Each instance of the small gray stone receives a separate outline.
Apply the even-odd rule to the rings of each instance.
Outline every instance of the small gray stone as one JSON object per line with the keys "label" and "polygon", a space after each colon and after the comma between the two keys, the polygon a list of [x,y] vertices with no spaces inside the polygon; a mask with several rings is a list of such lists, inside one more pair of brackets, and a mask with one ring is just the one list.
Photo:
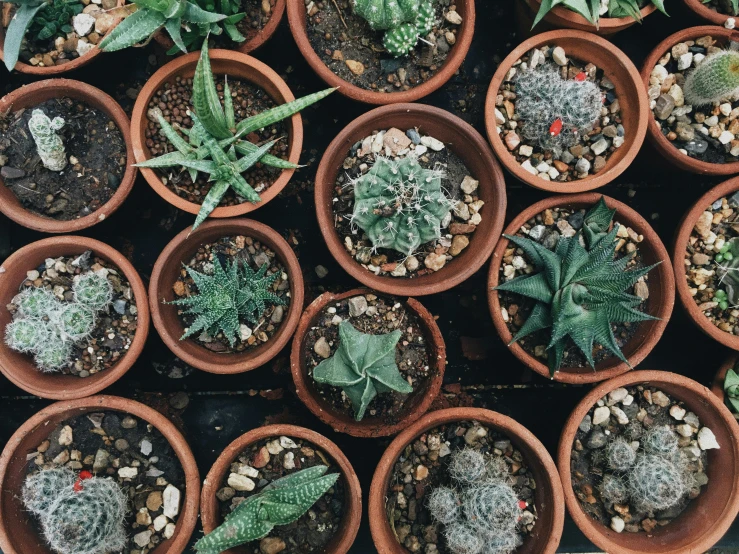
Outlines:
{"label": "small gray stone", "polygon": [[349,310],[350,317],[358,317],[365,313],[368,307],[368,304],[365,296],[358,296],[351,298],[347,301]]}
{"label": "small gray stone", "polygon": [[15,179],[24,177],[27,174],[23,170],[7,166],[3,166],[0,170],[0,176],[6,179]]}
{"label": "small gray stone", "polygon": [[575,166],[576,171],[581,174],[587,174],[591,168],[591,164],[588,160],[584,158],[580,158],[577,162]]}
{"label": "small gray stone", "polygon": [[411,141],[416,145],[421,144],[421,137],[420,135],[415,128],[411,128],[406,131],[406,134]]}
{"label": "small gray stone", "polygon": [[604,432],[599,429],[594,429],[590,434],[587,439],[586,446],[591,449],[595,449],[602,448],[607,443],[608,439]]}
{"label": "small gray stone", "polygon": [[118,299],[113,302],[113,307],[116,312],[117,313],[121,315],[125,315],[127,303],[124,299]]}
{"label": "small gray stone", "polygon": [[696,154],[702,154],[707,150],[708,146],[708,142],[699,138],[695,138],[689,141],[684,145],[684,149],[689,152]]}
{"label": "small gray stone", "polygon": [[583,433],[587,433],[591,430],[592,422],[591,417],[590,415],[586,415],[582,421],[579,426],[579,430],[583,432]]}
{"label": "small gray stone", "polygon": [[673,98],[668,94],[662,94],[655,102],[654,114],[656,118],[662,120],[666,120],[670,116],[672,112],[675,107],[675,102]]}
{"label": "small gray stone", "polygon": [[137,420],[132,417],[128,416],[127,416],[122,420],[121,425],[124,429],[131,429],[137,426]]}
{"label": "small gray stone", "polygon": [[283,320],[284,314],[284,307],[280,305],[279,305],[274,308],[274,310],[270,319],[272,323],[279,323]]}
{"label": "small gray stone", "polygon": [[315,267],[315,270],[316,274],[319,278],[323,278],[326,277],[328,273],[328,269],[321,265],[319,265]]}
{"label": "small gray stone", "polygon": [[314,346],[314,350],[316,354],[318,354],[322,358],[327,359],[330,355],[330,347],[325,337],[320,337],[316,342]]}

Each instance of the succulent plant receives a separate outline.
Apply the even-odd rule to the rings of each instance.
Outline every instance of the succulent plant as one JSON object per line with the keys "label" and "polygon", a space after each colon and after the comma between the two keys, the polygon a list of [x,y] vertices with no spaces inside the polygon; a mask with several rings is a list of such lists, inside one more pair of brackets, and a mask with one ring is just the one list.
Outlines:
{"label": "succulent plant", "polygon": [[124,525],[127,509],[127,498],[118,484],[111,479],[95,477],[84,471],[77,475],[67,468],[55,468],[37,472],[27,477],[22,490],[22,496],[25,507],[39,519],[44,537],[51,549],[60,554],[105,554],[123,549],[127,543]]}
{"label": "succulent plant", "polygon": [[686,76],[683,89],[686,102],[695,106],[699,106],[733,100],[739,96],[739,52],[732,50],[721,50],[710,54]]}
{"label": "succulent plant", "polygon": [[[570,10],[580,15],[599,28],[599,19],[602,14],[612,18],[617,18],[632,17],[636,22],[641,22],[640,4],[640,0],[609,0],[607,12],[602,13],[602,3],[598,0],[592,0],[589,2],[585,0],[542,0],[540,8],[536,15],[532,28],[538,24],[554,6],[561,6]],[[660,11],[666,15],[668,15],[664,7],[664,0],[651,0],[651,3]],[[735,3],[738,0],[730,0]]]}
{"label": "succulent plant", "polygon": [[[181,34],[182,42],[187,50],[192,51],[198,48],[209,35],[220,36],[225,32],[229,39],[235,43],[243,43],[246,39],[238,29],[236,24],[242,20],[246,15],[241,9],[241,2],[237,0],[193,0],[195,4],[206,12],[217,13],[224,15],[224,19],[216,23],[204,24],[194,24],[183,27]],[[166,54],[171,55],[177,54],[181,49],[175,44]]]}
{"label": "succulent plant", "polygon": [[424,169],[413,156],[409,156],[395,160],[379,156],[370,170],[353,181],[354,191],[354,206],[351,221],[367,233],[374,248],[390,248],[409,256],[421,245],[437,239],[441,236],[441,222],[450,212],[453,203],[444,194],[441,184],[443,171]]}
{"label": "succulent plant", "polygon": [[730,368],[727,372],[724,380],[723,387],[728,405],[735,414],[739,412],[739,377],[734,368]]}
{"label": "succulent plant", "polygon": [[80,275],[75,277],[72,288],[75,301],[87,307],[91,310],[98,311],[103,309],[112,302],[113,288],[109,280],[100,276],[99,274],[92,272]]}
{"label": "succulent plant", "polygon": [[739,304],[739,237],[734,237],[725,242],[723,246],[715,256],[714,261],[717,265],[717,274],[719,277],[720,288],[715,291],[714,298],[719,304],[720,309],[726,309],[731,306],[735,306]]}
{"label": "succulent plant", "polygon": [[428,34],[433,27],[435,14],[433,0],[353,0],[354,12],[365,19],[373,30],[382,30],[386,32],[383,38],[383,44],[387,51],[395,57],[407,55],[415,46],[420,38]]}
{"label": "succulent plant", "polygon": [[632,467],[636,458],[636,452],[624,437],[618,437],[608,444],[606,452],[608,467],[613,470],[618,471],[625,471]]}
{"label": "succulent plant", "polygon": [[342,388],[352,403],[356,421],[361,421],[369,404],[377,395],[394,391],[407,394],[413,390],[410,384],[404,380],[397,367],[395,360],[396,345],[402,335],[399,330],[380,335],[365,334],[359,331],[348,321],[342,321],[339,325],[339,347],[334,355],[318,364],[313,370],[313,377],[317,383],[323,383]]}
{"label": "succulent plant", "polygon": [[674,431],[668,425],[659,425],[651,428],[647,431],[641,442],[645,453],[663,456],[670,456],[674,454],[678,451],[678,438]]}
{"label": "succulent plant", "polygon": [[218,554],[229,549],[264,537],[270,533],[275,526],[287,525],[301,517],[333,486],[339,477],[338,473],[326,475],[327,467],[319,465],[296,472],[276,480],[267,485],[259,492],[249,496],[230,513],[219,527],[199,540],[194,549],[201,554]]}
{"label": "succulent plant", "polygon": [[[156,168],[180,167],[189,171],[192,181],[196,181],[199,171],[210,175],[210,180],[215,182],[207,193],[193,226],[193,231],[213,212],[230,186],[241,197],[253,203],[261,202],[261,198],[244,178],[242,174],[257,163],[281,169],[294,169],[300,167],[268,153],[275,142],[271,141],[261,147],[241,138],[252,132],[282,121],[332,93],[336,89],[330,88],[275,107],[252,117],[236,122],[232,98],[227,80],[224,86],[224,107],[219,100],[210,62],[207,38],[203,43],[200,58],[194,75],[192,101],[196,113],[188,113],[194,124],[189,130],[178,128],[189,140],[184,139],[173,126],[168,123],[161,114],[156,114],[164,135],[177,150],[136,165],[137,167]],[[241,159],[236,154],[243,154]]]}
{"label": "succulent plant", "polygon": [[607,474],[603,476],[599,489],[601,497],[604,502],[615,504],[622,504],[628,500],[628,490],[624,481],[621,477],[611,474]]}
{"label": "succulent plant", "polygon": [[66,34],[73,31],[72,21],[74,16],[82,12],[84,5],[78,0],[53,0],[49,3],[45,4],[43,8],[39,11],[33,19],[27,33],[36,40],[43,41],[61,36],[66,38]]}
{"label": "succulent plant", "polygon": [[51,171],[61,171],[66,167],[67,161],[64,144],[57,132],[62,129],[65,123],[64,119],[60,117],[55,117],[51,119],[40,109],[34,109],[28,125],[35,143],[39,155],[44,166]]}
{"label": "succulent plant", "polygon": [[601,239],[606,236],[611,228],[612,221],[617,209],[609,209],[602,196],[595,206],[587,212],[583,219],[583,225],[582,227],[583,237],[588,248],[593,249]]}
{"label": "succulent plant", "polygon": [[640,508],[648,511],[663,510],[676,505],[682,500],[689,491],[686,480],[685,470],[668,457],[651,454],[640,454],[637,458],[635,465],[629,470],[627,484],[631,501]]}
{"label": "succulent plant", "polygon": [[[632,254],[615,260],[617,224],[601,238],[589,250],[580,243],[580,232],[573,237],[559,236],[554,253],[531,239],[506,235],[509,240],[523,251],[536,267],[535,273],[514,278],[497,286],[495,290],[518,294],[536,301],[528,318],[512,339],[511,343],[543,329],[551,328],[550,342],[547,347],[550,376],[554,375],[561,365],[568,337],[581,350],[589,364],[594,368],[593,345],[597,342],[621,360],[628,364],[614,336],[611,324],[623,322],[639,322],[656,318],[635,309],[642,303],[641,297],[625,292],[657,265],[626,271]],[[584,219],[589,218],[595,211],[591,210]]]}

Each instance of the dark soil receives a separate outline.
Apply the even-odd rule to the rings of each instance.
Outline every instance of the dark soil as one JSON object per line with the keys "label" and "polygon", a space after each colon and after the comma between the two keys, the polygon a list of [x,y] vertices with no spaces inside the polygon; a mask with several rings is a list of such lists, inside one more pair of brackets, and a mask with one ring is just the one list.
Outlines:
{"label": "dark soil", "polygon": [[[218,256],[224,269],[228,260],[235,259],[248,264],[256,273],[264,263],[268,264],[267,276],[277,272],[281,275],[273,282],[271,291],[285,302],[284,307],[266,303],[266,311],[260,316],[256,325],[242,318],[241,323],[247,327],[241,337],[237,339],[232,348],[221,332],[215,337],[209,337],[204,333],[199,336],[194,335],[190,338],[211,351],[225,354],[246,351],[267,342],[277,332],[290,305],[290,284],[285,268],[276,256],[275,252],[262,243],[248,236],[222,237],[216,242],[203,245],[190,260],[184,261],[187,266],[201,273],[211,273],[213,256]],[[177,297],[189,296],[197,293],[197,287],[183,268],[173,288]],[[184,309],[178,311],[185,326],[190,326],[195,320],[195,316],[183,314]]]}
{"label": "dark soil", "polygon": [[[157,91],[149,105],[148,125],[145,132],[146,144],[150,151],[150,156],[155,157],[176,150],[161,132],[160,127],[151,110],[160,110],[166,120],[171,124],[178,124],[188,130],[192,125],[192,120],[185,114],[191,107],[192,79],[184,79],[176,77],[174,83],[165,83],[161,89]],[[228,83],[233,100],[236,122],[258,114],[277,105],[262,88],[249,82],[229,78]],[[215,181],[208,181],[209,175],[200,173],[194,185],[188,172],[177,166],[166,169],[156,169],[157,174],[171,191],[190,202],[200,205]],[[282,138],[272,148],[271,153],[286,160],[289,148],[287,137],[287,127],[282,121],[273,125],[247,135],[245,139],[260,145],[271,140]],[[258,163],[242,175],[259,194],[269,188],[281,174],[281,170]],[[230,206],[242,203],[244,199],[238,197],[230,187],[221,200],[220,206]],[[216,76],[216,80],[219,97],[223,102],[223,76]]]}
{"label": "dark soil", "polygon": [[[297,438],[277,437],[257,442],[242,452],[231,466],[231,475],[252,475],[255,488],[251,491],[238,491],[228,485],[229,475],[217,493],[221,517],[225,517],[246,498],[261,491],[268,484],[293,472],[319,465],[328,465],[327,474],[340,473],[340,469],[329,455],[308,442]],[[260,544],[270,542],[284,545],[282,550],[271,550],[285,554],[307,554],[313,552],[325,552],[326,546],[339,529],[344,513],[344,503],[346,483],[341,475],[335,485],[309,509],[307,513],[294,522],[274,528],[266,538],[246,544],[242,547],[248,553],[261,554],[267,550],[260,549]]]}
{"label": "dark soil", "polygon": [[[340,343],[338,324],[343,320],[349,321],[355,328],[364,333],[375,335],[386,334],[398,329],[404,333],[396,346],[396,363],[401,374],[413,386],[413,395],[423,395],[432,376],[429,348],[419,318],[406,309],[405,305],[396,298],[366,294],[368,309],[359,315],[351,317],[348,298],[326,307],[312,324],[306,337],[303,353],[310,375],[315,367],[324,359],[314,351],[314,346],[321,336],[328,342],[332,356],[337,352]],[[403,417],[405,404],[410,395],[394,392],[377,395],[368,406],[365,419],[369,417],[376,418],[386,424],[395,424]],[[354,413],[351,402],[340,388],[312,381],[313,385],[324,399],[332,405],[337,412],[353,417]]]}
{"label": "dark soil", "polygon": [[464,421],[457,423],[444,425],[425,432],[406,447],[392,469],[386,496],[386,514],[399,543],[412,552],[438,552],[442,554],[452,554],[448,549],[443,538],[443,525],[433,519],[427,507],[427,494],[436,487],[451,485],[451,478],[447,470],[450,452],[469,447],[491,456],[501,456],[509,466],[513,488],[522,502],[523,511],[518,529],[522,539],[532,532],[537,517],[535,503],[536,484],[530,469],[520,452],[514,448],[507,437],[473,421]]}
{"label": "dark soil", "polygon": [[52,119],[57,116],[64,118],[66,124],[59,132],[65,145],[67,158],[71,162],[60,172],[51,171],[44,167],[36,151],[35,143],[28,127],[33,109],[20,110],[7,116],[0,116],[0,165],[4,166],[0,172],[5,185],[16,195],[25,209],[40,215],[63,221],[73,220],[88,215],[102,207],[115,193],[125,172],[127,162],[125,145],[122,134],[113,121],[102,112],[79,101],[64,97],[44,102],[34,107],[42,110]]}
{"label": "dark soil", "polygon": [[[312,47],[326,65],[338,76],[356,86],[376,92],[392,92],[409,90],[422,84],[434,76],[443,65],[453,47],[445,37],[445,32],[452,35],[452,45],[456,40],[459,26],[449,23],[443,16],[449,9],[450,0],[440,0],[435,3],[437,24],[432,31],[433,37],[429,44],[420,41],[407,57],[394,58],[385,51],[382,41],[384,32],[372,30],[363,18],[354,14],[350,0],[344,0],[315,2],[308,0],[292,0],[305,1],[307,8],[307,33]],[[361,70],[350,70],[351,61],[361,63]]]}
{"label": "dark soil", "polygon": [[737,15],[732,8],[730,0],[701,0],[704,5],[709,8],[721,14],[736,17]]}

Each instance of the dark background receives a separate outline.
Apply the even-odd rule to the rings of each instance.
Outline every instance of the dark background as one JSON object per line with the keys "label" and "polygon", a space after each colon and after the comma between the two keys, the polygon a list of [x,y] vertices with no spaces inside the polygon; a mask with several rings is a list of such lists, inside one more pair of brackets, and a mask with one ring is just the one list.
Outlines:
{"label": "dark background", "polygon": [[[244,432],[267,423],[293,422],[325,434],[345,451],[361,480],[365,502],[375,467],[390,439],[358,439],[333,432],[304,408],[291,391],[288,348],[266,366],[243,375],[214,376],[189,368],[170,353],[152,327],[146,348],[136,365],[106,393],[133,398],[162,410],[181,427],[192,448],[203,477],[224,447]],[[486,265],[473,278],[447,292],[419,299],[437,318],[447,344],[448,362],[443,393],[453,403],[470,403],[509,415],[530,429],[554,455],[566,417],[590,387],[555,384],[530,372],[509,353],[492,326],[486,300]],[[337,95],[303,112],[305,137],[301,162],[308,166],[298,172],[281,196],[249,215],[273,227],[286,237],[297,237],[296,251],[305,277],[307,302],[325,290],[340,291],[358,285],[334,262],[320,235],[314,212],[313,175],[326,146],[345,125],[370,108]],[[421,101],[453,112],[484,133],[483,105],[487,88],[497,65],[523,37],[515,33],[514,2],[519,0],[477,0],[476,36],[463,67],[443,88]],[[646,143],[630,169],[601,191],[628,204],[649,220],[670,250],[680,218],[703,192],[722,180],[673,171]],[[146,283],[158,255],[175,234],[192,224],[194,217],[168,205],[139,177],[133,192],[118,212],[102,223],[81,233],[106,242],[129,257]],[[678,304],[662,339],[638,369],[672,370],[708,385],[729,350],[707,338],[693,325]],[[130,114],[136,91],[161,62],[153,45],[106,55],[69,76],[92,84],[114,96]],[[669,34],[700,23],[676,0],[666,2],[671,18],[657,13],[612,39],[640,67],[648,52]],[[255,55],[280,73],[297,97],[324,88],[294,45],[285,16],[275,36]],[[30,416],[51,402],[27,395],[0,375],[0,446]],[[0,261],[17,249],[45,235],[24,229],[0,215]],[[506,221],[546,194],[523,185],[507,174],[508,205]],[[567,517],[560,552],[592,552],[596,550]],[[351,554],[374,553],[365,510],[363,524]],[[1,95],[33,80],[17,73],[11,76],[0,66],[0,91]],[[721,552],[739,552],[739,524],[735,524],[719,545]],[[190,401],[184,409],[173,409],[170,401],[176,392],[185,393]],[[329,270],[327,276],[319,280],[314,269],[321,264]]]}

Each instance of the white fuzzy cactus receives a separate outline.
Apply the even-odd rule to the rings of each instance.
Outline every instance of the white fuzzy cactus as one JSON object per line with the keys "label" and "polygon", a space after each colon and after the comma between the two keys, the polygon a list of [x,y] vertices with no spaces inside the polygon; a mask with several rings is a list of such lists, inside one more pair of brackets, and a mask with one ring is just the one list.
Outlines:
{"label": "white fuzzy cactus", "polygon": [[51,171],[61,171],[67,166],[67,159],[64,144],[57,131],[61,130],[65,123],[64,119],[60,117],[55,117],[51,120],[41,109],[34,109],[28,124],[36,145],[38,153],[44,166]]}

